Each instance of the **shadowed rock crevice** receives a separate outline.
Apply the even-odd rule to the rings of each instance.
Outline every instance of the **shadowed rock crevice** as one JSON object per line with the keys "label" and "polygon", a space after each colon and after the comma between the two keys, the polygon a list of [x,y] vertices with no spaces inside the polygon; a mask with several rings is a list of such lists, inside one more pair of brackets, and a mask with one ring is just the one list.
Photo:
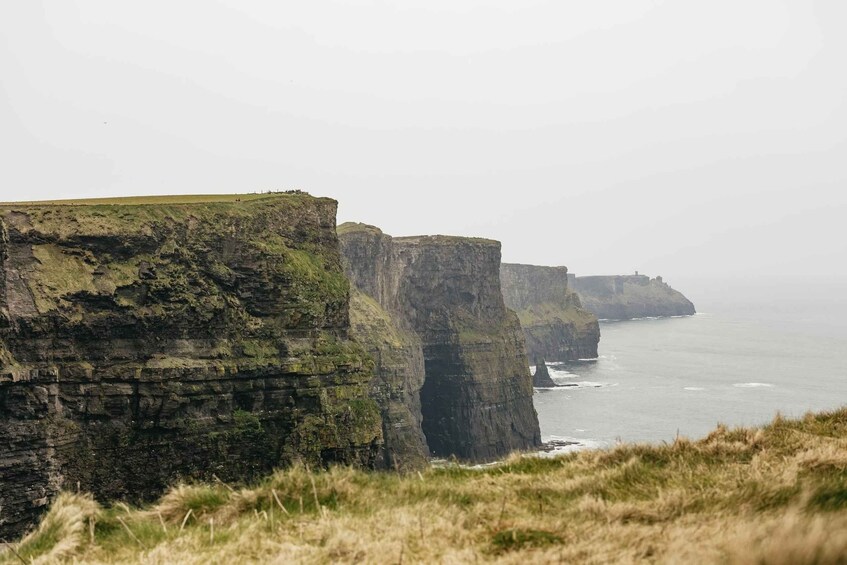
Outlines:
{"label": "shadowed rock crevice", "polygon": [[[413,334],[419,342],[424,363],[424,377],[406,390],[419,390],[421,425],[426,437],[418,452],[428,451],[437,456],[452,456],[472,460],[491,460],[515,450],[531,448],[540,444],[540,433],[532,399],[532,387],[521,329],[516,315],[504,306],[499,279],[500,244],[489,240],[435,236],[392,238],[374,227],[358,224],[345,224],[338,228],[346,270],[354,286],[374,301],[387,314],[392,326]],[[400,373],[377,369],[377,374],[389,387],[402,388],[399,382],[391,383]],[[405,425],[418,417],[416,405],[409,405],[409,412],[395,425],[400,429],[410,429]],[[405,446],[414,445],[414,434],[407,431]],[[405,375],[419,374],[407,369]]]}

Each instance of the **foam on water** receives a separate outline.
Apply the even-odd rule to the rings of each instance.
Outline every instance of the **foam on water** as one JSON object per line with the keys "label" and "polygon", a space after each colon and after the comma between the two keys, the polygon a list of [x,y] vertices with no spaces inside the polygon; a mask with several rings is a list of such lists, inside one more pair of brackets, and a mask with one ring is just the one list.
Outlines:
{"label": "foam on water", "polygon": [[739,388],[771,388],[775,385],[768,383],[748,382],[750,383],[737,383],[732,386]]}
{"label": "foam on water", "polygon": [[583,438],[578,438],[566,436],[550,436],[542,438],[545,443],[557,443],[562,445],[555,446],[552,450],[541,451],[531,454],[534,456],[544,458],[550,458],[569,453],[593,449],[601,449],[607,447],[607,443],[595,439]]}
{"label": "foam on water", "polygon": [[569,371],[548,366],[548,370],[550,373],[551,377],[564,378],[578,378],[578,375]]}
{"label": "foam on water", "polygon": [[689,391],[705,391],[706,389],[702,387],[684,387],[684,390]]}
{"label": "foam on water", "polygon": [[[534,387],[535,390],[540,391],[567,391],[583,389],[594,389],[618,386],[618,383],[604,383],[589,381],[578,381],[578,382],[556,383],[560,385],[556,387]],[[554,377],[554,382],[557,382]]]}

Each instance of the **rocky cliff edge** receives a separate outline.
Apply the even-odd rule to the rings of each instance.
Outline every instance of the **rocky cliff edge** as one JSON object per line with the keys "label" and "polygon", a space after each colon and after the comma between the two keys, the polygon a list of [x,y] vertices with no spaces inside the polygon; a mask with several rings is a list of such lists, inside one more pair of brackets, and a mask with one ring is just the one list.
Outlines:
{"label": "rocky cliff edge", "polygon": [[515,264],[501,264],[501,277],[504,299],[507,306],[517,312],[524,331],[530,359],[542,358],[554,362],[597,358],[600,332],[597,316],[582,307],[579,297],[569,288],[568,271],[566,267],[551,267]]}
{"label": "rocky cliff edge", "polygon": [[105,500],[142,500],[156,495],[177,479],[219,479],[244,481],[288,463],[377,465],[383,434],[379,409],[370,397],[373,363],[361,346],[349,340],[348,283],[342,271],[335,228],[336,201],[299,194],[185,197],[0,205],[0,538],[17,534],[39,514],[60,488],[82,488]]}
{"label": "rocky cliff edge", "polygon": [[[473,460],[490,460],[512,452],[540,445],[540,433],[532,399],[532,385],[522,332],[516,315],[504,306],[499,279],[500,243],[491,240],[440,236],[394,238],[369,225],[345,224],[338,229],[346,271],[352,283],[366,297],[363,303],[371,313],[354,313],[353,318],[384,318],[392,329],[393,340],[371,335],[367,339],[378,359],[396,359],[391,351],[421,347],[422,368],[416,355],[403,357],[410,361],[400,366],[394,361],[378,363],[378,379],[386,390],[394,390],[396,417],[388,416],[403,441],[386,439],[404,447],[391,448],[408,456],[428,451],[437,456],[453,456]],[[413,423],[419,419],[425,437],[417,436]]]}

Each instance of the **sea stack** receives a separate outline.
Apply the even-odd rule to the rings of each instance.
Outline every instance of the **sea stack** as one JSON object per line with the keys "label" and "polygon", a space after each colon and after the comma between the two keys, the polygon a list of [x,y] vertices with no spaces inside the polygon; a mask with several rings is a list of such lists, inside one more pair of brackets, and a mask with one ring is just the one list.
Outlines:
{"label": "sea stack", "polygon": [[558,386],[552,379],[547,366],[543,358],[536,358],[536,368],[533,377],[533,388],[554,388]]}

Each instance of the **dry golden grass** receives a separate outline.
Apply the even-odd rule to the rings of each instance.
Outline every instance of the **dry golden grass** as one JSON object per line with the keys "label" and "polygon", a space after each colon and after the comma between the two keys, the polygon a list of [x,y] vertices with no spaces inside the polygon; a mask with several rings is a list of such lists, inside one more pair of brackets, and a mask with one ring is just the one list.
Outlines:
{"label": "dry golden grass", "polygon": [[[452,465],[403,476],[338,468],[316,474],[300,467],[279,472],[256,486],[235,488],[224,485],[180,485],[152,505],[138,510],[119,505],[104,510],[85,496],[62,495],[37,530],[14,548],[25,562],[139,563],[462,563],[479,561],[505,563],[717,563],[814,564],[847,563],[847,409],[793,420],[778,419],[762,429],[718,429],[702,441],[653,446],[624,445],[608,450],[584,452],[555,459],[513,456],[496,466],[476,470]],[[20,562],[10,550],[0,555],[0,563]]]}

